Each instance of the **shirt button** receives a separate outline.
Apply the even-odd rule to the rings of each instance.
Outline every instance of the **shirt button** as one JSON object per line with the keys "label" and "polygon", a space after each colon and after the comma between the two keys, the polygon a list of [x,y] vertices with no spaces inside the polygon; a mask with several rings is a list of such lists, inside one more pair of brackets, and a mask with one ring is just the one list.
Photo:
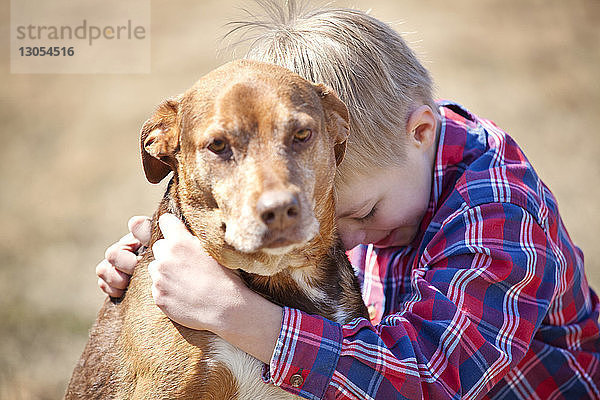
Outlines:
{"label": "shirt button", "polygon": [[304,379],[303,378],[300,374],[295,374],[290,377],[290,382],[291,386],[296,388],[300,387],[303,383]]}

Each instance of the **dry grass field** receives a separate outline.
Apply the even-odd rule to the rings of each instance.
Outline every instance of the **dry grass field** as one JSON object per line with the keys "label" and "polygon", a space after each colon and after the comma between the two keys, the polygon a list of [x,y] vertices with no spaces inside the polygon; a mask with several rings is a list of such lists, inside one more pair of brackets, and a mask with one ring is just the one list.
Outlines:
{"label": "dry grass field", "polygon": [[[94,268],[107,246],[126,232],[126,221],[133,214],[151,214],[164,188],[145,182],[138,156],[138,130],[162,98],[179,93],[208,71],[233,57],[216,51],[223,46],[224,24],[241,14],[236,5],[253,6],[240,0],[152,1],[151,48],[151,74],[9,74],[9,1],[2,1],[0,84],[1,151],[0,228],[0,399],[60,399],[103,297],[96,286]],[[600,290],[600,246],[596,242],[600,224],[600,2],[593,0],[458,0],[450,2],[439,0],[340,0],[334,4],[372,10],[372,14],[396,26],[431,71],[436,83],[437,97],[454,99],[504,128],[519,142],[543,179],[555,193],[570,234],[586,254],[586,271],[593,286]]]}

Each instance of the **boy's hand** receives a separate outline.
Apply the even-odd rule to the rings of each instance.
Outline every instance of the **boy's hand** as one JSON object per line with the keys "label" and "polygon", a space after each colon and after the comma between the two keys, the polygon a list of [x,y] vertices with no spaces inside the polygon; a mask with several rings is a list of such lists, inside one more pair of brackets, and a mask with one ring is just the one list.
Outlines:
{"label": "boy's hand", "polygon": [[153,282],[152,294],[156,304],[171,319],[183,325],[193,329],[217,331],[222,328],[223,316],[231,306],[235,306],[240,293],[248,290],[239,276],[231,270],[222,266],[206,253],[199,239],[192,235],[178,218],[171,214],[164,214],[159,219],[159,226],[164,237],[153,244],[152,249],[155,258],[147,267]]}
{"label": "boy's hand", "polygon": [[105,253],[105,259],[98,264],[96,268],[96,273],[98,277],[98,285],[103,292],[112,297],[121,297],[129,283],[130,277],[139,259],[135,252],[143,245],[147,245],[150,241],[151,229],[150,218],[143,216],[134,216],[129,220],[128,225],[130,232],[108,248]]}
{"label": "boy's hand", "polygon": [[[281,326],[282,308],[270,302],[248,288],[236,273],[220,265],[204,251],[199,240],[190,233],[182,222],[171,213],[160,216],[159,225],[164,237],[152,246],[155,259],[147,267],[152,280],[152,294],[156,304],[169,318],[189,328],[209,330],[267,364],[272,355]],[[122,296],[139,258],[135,253],[141,246],[149,243],[151,231],[150,219],[146,217],[132,217],[128,225],[131,232],[106,250],[106,258],[96,268],[100,288],[113,298]]]}
{"label": "boy's hand", "polygon": [[282,308],[270,302],[248,288],[235,272],[219,264],[205,252],[198,238],[192,235],[178,218],[171,214],[163,214],[159,220],[159,225],[164,237],[153,245],[152,249],[155,259],[147,267],[152,280],[152,294],[156,304],[167,316],[176,322],[193,329],[208,330],[220,336],[225,340],[266,363],[270,361],[281,328]]}

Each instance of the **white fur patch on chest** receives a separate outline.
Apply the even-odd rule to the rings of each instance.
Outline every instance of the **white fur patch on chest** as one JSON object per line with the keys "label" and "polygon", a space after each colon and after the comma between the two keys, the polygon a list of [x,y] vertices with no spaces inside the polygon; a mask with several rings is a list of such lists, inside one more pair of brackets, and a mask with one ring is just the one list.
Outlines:
{"label": "white fur patch on chest", "polygon": [[335,322],[342,324],[347,323],[350,319],[351,321],[350,315],[351,315],[349,311],[344,309],[339,308],[341,309],[336,310],[335,315],[334,313]]}
{"label": "white fur patch on chest", "polygon": [[238,400],[284,400],[299,399],[299,397],[289,393],[271,384],[265,383],[262,379],[262,369],[263,363],[232,345],[216,336],[211,346],[213,351],[213,359],[218,362],[222,362],[232,373],[236,379],[238,384]]}
{"label": "white fur patch on chest", "polygon": [[302,292],[308,297],[316,304],[325,303],[328,299],[327,294],[321,289],[317,287],[312,286],[310,282],[311,282],[312,272],[313,274],[312,268],[299,268],[290,270],[290,275],[299,287]]}

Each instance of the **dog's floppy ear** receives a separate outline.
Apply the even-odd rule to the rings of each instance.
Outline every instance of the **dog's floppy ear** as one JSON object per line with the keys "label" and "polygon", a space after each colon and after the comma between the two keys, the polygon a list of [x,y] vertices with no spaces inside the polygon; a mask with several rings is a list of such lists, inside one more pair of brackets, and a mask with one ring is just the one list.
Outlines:
{"label": "dog's floppy ear", "polygon": [[313,85],[321,100],[325,114],[327,127],[330,134],[335,141],[334,153],[335,152],[336,165],[340,164],[344,157],[346,149],[346,143],[350,132],[349,123],[349,113],[346,106],[338,97],[332,89],[323,84]]}
{"label": "dog's floppy ear", "polygon": [[177,118],[179,106],[179,99],[167,99],[160,104],[153,115],[143,124],[140,135],[140,143],[142,163],[147,180],[152,183],[158,183],[173,170],[176,170],[177,166],[175,155],[179,149],[179,128]]}

